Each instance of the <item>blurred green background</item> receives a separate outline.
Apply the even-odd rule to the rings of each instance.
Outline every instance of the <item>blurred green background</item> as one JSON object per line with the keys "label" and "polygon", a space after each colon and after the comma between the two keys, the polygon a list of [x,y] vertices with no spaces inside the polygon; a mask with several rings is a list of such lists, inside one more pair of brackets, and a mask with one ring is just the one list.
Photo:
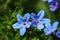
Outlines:
{"label": "blurred green background", "polygon": [[[16,18],[16,14],[20,14],[20,15],[24,16],[24,14],[28,12],[31,13],[33,12],[37,14],[40,10],[44,10],[45,12],[45,16],[44,17],[51,19],[51,23],[56,22],[54,21],[59,21],[60,23],[60,8],[58,8],[55,12],[51,12],[49,9],[49,6],[47,2],[42,2],[42,0],[0,0],[0,40],[53,40],[51,36],[52,35],[46,36],[43,31],[39,31],[35,28],[31,28],[27,29],[27,31],[24,36],[20,36],[19,32],[19,28],[18,30],[13,29],[12,26],[15,22],[17,22]],[[57,40],[59,39],[55,36],[53,36],[55,40]],[[58,27],[59,30],[60,26],[60,24]],[[60,0],[57,1],[60,2]]]}

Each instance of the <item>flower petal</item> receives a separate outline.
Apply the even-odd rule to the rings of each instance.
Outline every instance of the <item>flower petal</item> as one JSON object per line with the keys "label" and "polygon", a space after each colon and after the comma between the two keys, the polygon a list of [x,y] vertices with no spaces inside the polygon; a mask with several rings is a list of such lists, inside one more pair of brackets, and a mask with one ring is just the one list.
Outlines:
{"label": "flower petal", "polygon": [[22,28],[20,28],[20,35],[23,36],[25,34],[26,30],[26,28],[24,27]]}
{"label": "flower petal", "polygon": [[38,12],[38,16],[37,14],[39,20],[41,20],[44,16],[44,11],[42,10]]}
{"label": "flower petal", "polygon": [[58,7],[50,7],[50,11],[55,11],[57,8]]}
{"label": "flower petal", "polygon": [[27,24],[27,28],[30,28],[31,24],[31,22],[28,22]]}
{"label": "flower petal", "polygon": [[52,24],[49,23],[45,24],[45,27],[49,29],[50,27],[51,29],[51,25]]}
{"label": "flower petal", "polygon": [[57,21],[53,23],[52,27],[53,31],[52,29],[53,33],[56,29],[57,31],[57,27],[59,23],[59,21],[58,23]]}
{"label": "flower petal", "polygon": [[11,26],[15,29],[17,29],[21,28],[21,24],[17,23],[16,23]]}
{"label": "flower petal", "polygon": [[22,18],[21,15],[17,14],[17,18],[18,22],[22,22]]}
{"label": "flower petal", "polygon": [[56,6],[60,5],[58,4],[60,3],[56,2]]}
{"label": "flower petal", "polygon": [[37,16],[33,13],[31,13],[31,17],[34,21],[35,20],[35,16]]}
{"label": "flower petal", "polygon": [[52,2],[54,0],[48,0],[48,3]]}
{"label": "flower petal", "polygon": [[41,0],[44,2],[49,1],[47,0]]}
{"label": "flower petal", "polygon": [[58,29],[53,27],[51,28],[52,32],[53,32]]}
{"label": "flower petal", "polygon": [[39,30],[43,29],[44,28],[43,24],[38,24],[37,27]]}
{"label": "flower petal", "polygon": [[52,33],[53,32],[49,31],[46,27],[44,30],[45,35],[48,35]]}
{"label": "flower petal", "polygon": [[50,19],[46,18],[42,18],[44,19],[40,20],[40,23],[47,24],[45,23],[50,23]]}
{"label": "flower petal", "polygon": [[57,37],[60,38],[60,31],[57,31],[56,34]]}
{"label": "flower petal", "polygon": [[31,25],[34,27],[38,26],[37,25],[35,20],[33,20]]}
{"label": "flower petal", "polygon": [[57,21],[53,23],[52,27],[57,28],[57,27],[59,23],[58,21]]}
{"label": "flower petal", "polygon": [[24,20],[27,21],[28,21],[29,17],[30,19],[30,14],[28,13],[26,13],[24,17]]}

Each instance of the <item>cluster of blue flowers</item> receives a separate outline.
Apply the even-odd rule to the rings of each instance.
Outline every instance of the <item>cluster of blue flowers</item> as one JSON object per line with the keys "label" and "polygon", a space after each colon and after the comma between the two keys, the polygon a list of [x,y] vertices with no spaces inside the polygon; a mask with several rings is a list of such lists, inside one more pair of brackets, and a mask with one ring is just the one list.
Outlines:
{"label": "cluster of blue flowers", "polygon": [[[37,29],[41,31],[43,28],[44,30],[45,35],[50,35],[52,32],[53,34],[56,29],[57,31],[57,27],[59,23],[58,21],[54,22],[52,26],[50,22],[50,19],[46,18],[42,18],[44,17],[44,11],[42,10],[40,11],[39,11],[37,15],[33,13],[31,13],[31,15],[28,13],[25,14],[24,18],[21,17],[21,15],[17,14],[17,22],[11,26],[15,29],[19,29],[20,30],[20,34],[22,37],[25,33],[26,32],[26,28],[28,28],[33,27],[31,28],[37,27]],[[60,31],[56,32],[57,37],[59,37],[60,39]],[[32,21],[30,23],[29,19],[32,18]],[[44,28],[44,26],[45,26],[45,27]]]}
{"label": "cluster of blue flowers", "polygon": [[49,7],[50,7],[50,11],[54,11],[53,12],[57,10],[59,5],[58,1],[56,0],[42,0],[45,1],[43,2],[48,1]]}

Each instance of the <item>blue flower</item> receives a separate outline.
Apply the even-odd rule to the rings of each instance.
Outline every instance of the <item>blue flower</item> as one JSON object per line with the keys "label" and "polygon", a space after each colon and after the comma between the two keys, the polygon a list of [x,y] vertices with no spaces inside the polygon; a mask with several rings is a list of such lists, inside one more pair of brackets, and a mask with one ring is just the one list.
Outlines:
{"label": "blue flower", "polygon": [[56,34],[57,37],[60,38],[60,31],[57,31]]}
{"label": "blue flower", "polygon": [[32,26],[36,27],[40,30],[44,28],[44,25],[42,24],[45,24],[49,22],[50,22],[50,20],[46,18],[43,18],[44,14],[44,11],[43,10],[39,11],[40,12],[36,15],[33,13],[31,13],[31,18],[33,19],[32,22]]}
{"label": "blue flower", "polygon": [[30,14],[28,13],[26,13],[23,19],[21,16],[22,15],[17,14],[17,22],[16,23],[12,25],[14,29],[19,29],[20,31],[20,35],[23,36],[25,34],[26,30],[26,28],[29,28],[31,24],[32,23],[28,21],[30,17]]}
{"label": "blue flower", "polygon": [[52,33],[56,30],[59,23],[56,21],[56,23],[55,21],[51,27],[51,24],[49,23],[44,25],[47,27],[44,29],[45,35],[48,35]]}
{"label": "blue flower", "polygon": [[47,2],[49,3],[50,11],[54,11],[58,8],[58,4],[57,0],[52,0],[51,2]]}
{"label": "blue flower", "polygon": [[57,10],[58,6],[59,5],[57,0],[41,0],[45,2],[46,1],[48,1],[49,6],[50,10],[51,11],[55,12],[53,11]]}

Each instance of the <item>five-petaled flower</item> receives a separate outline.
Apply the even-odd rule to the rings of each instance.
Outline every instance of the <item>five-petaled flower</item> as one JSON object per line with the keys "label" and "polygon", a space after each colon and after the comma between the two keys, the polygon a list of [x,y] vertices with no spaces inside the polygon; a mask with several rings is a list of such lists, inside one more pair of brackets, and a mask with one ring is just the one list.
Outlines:
{"label": "five-petaled flower", "polygon": [[60,38],[60,30],[56,32],[56,36],[59,38]]}
{"label": "five-petaled flower", "polygon": [[47,27],[44,29],[45,35],[48,35],[52,33],[56,30],[57,30],[57,25],[58,27],[59,22],[55,21],[57,22],[54,22],[52,26],[51,25],[50,23],[44,25]]}
{"label": "five-petaled flower", "polygon": [[53,12],[58,9],[59,4],[57,0],[41,0],[45,2],[46,1],[48,1],[48,3],[50,11],[54,11]]}
{"label": "five-petaled flower", "polygon": [[58,7],[58,1],[57,0],[53,0],[48,2],[49,3],[50,11],[55,11]]}
{"label": "five-petaled flower", "polygon": [[46,24],[50,22],[50,20],[46,18],[43,18],[44,14],[44,11],[43,10],[39,11],[37,15],[33,14],[35,13],[31,13],[31,18],[33,19],[32,22],[32,26],[35,27],[36,27],[40,30],[44,28],[44,25],[42,24]]}
{"label": "five-petaled flower", "polygon": [[23,19],[21,16],[22,15],[17,14],[17,20],[18,22],[14,24],[13,25],[14,30],[15,29],[19,29],[20,31],[20,35],[23,36],[25,34],[26,30],[26,28],[29,28],[31,24],[31,22],[29,22],[30,14],[28,13],[26,13]]}

